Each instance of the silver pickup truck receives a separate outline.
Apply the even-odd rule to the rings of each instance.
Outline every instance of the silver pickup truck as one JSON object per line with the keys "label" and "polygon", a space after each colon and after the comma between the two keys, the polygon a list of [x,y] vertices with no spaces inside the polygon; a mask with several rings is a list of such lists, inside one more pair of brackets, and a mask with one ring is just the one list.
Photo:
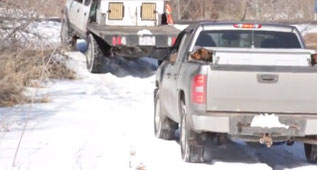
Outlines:
{"label": "silver pickup truck", "polygon": [[203,161],[204,148],[203,143],[208,136],[236,138],[250,142],[259,142],[270,147],[275,142],[286,142],[291,145],[296,141],[304,142],[306,159],[310,162],[316,162],[317,150],[317,78],[316,55],[314,51],[306,49],[301,35],[295,27],[283,25],[271,24],[223,23],[212,23],[208,22],[191,25],[179,34],[175,44],[169,51],[166,58],[159,67],[156,77],[154,124],[154,131],[156,136],[163,139],[173,139],[175,130],[180,129],[180,141],[182,157],[185,162],[199,162]]}

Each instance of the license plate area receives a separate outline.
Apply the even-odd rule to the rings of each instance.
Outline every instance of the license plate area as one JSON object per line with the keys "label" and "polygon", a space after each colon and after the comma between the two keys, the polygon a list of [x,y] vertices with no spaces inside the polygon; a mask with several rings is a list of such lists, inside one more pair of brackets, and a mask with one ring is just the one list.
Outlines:
{"label": "license plate area", "polygon": [[265,127],[251,126],[254,120],[254,116],[259,116],[259,114],[249,114],[247,115],[242,115],[232,116],[230,119],[230,134],[233,135],[242,135],[253,136],[257,136],[261,134],[266,134],[266,133],[270,134],[274,137],[275,136],[303,136],[304,134],[305,129],[306,119],[302,118],[297,118],[290,115],[283,116],[283,115],[279,116],[279,121],[284,124],[289,126],[288,128],[280,127],[276,126],[271,128],[267,127]]}
{"label": "license plate area", "polygon": [[143,36],[139,37],[139,45],[142,46],[152,46],[156,45],[156,37],[154,36]]}

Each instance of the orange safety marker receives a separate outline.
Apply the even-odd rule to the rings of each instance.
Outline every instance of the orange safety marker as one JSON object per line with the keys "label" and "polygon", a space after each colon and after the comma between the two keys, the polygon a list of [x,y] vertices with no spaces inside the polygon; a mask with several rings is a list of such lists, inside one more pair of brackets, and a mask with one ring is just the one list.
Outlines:
{"label": "orange safety marker", "polygon": [[173,19],[171,14],[172,12],[172,10],[169,4],[166,4],[166,12],[167,20],[167,24],[171,24],[170,25],[174,24]]}

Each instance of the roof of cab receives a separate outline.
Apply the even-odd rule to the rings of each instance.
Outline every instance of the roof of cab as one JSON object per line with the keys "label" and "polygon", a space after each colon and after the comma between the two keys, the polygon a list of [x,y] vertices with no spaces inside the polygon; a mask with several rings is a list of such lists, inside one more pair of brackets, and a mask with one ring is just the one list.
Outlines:
{"label": "roof of cab", "polygon": [[189,27],[188,27],[184,30],[188,31],[192,30],[200,26],[206,27],[211,26],[233,26],[235,24],[261,24],[262,26],[263,27],[275,29],[283,29],[292,30],[297,28],[294,26],[284,24],[276,23],[269,23],[251,22],[224,22],[206,21],[195,21],[191,23],[190,23]]}

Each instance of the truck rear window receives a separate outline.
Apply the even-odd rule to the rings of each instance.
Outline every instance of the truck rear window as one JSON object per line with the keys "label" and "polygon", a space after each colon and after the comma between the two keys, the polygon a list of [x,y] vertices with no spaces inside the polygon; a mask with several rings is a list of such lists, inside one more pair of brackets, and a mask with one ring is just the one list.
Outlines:
{"label": "truck rear window", "polygon": [[236,31],[232,30],[225,30],[221,31],[217,30],[215,31],[202,31],[199,36],[196,42],[196,46],[207,47],[219,47],[242,48],[292,48],[301,48],[300,43],[295,33],[287,32],[263,31],[248,31],[244,30],[244,31],[240,30]]}

